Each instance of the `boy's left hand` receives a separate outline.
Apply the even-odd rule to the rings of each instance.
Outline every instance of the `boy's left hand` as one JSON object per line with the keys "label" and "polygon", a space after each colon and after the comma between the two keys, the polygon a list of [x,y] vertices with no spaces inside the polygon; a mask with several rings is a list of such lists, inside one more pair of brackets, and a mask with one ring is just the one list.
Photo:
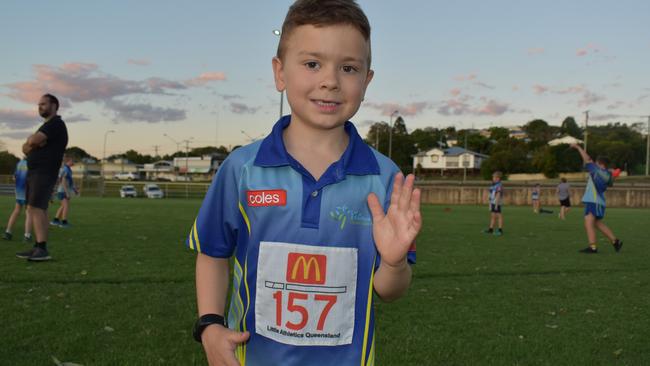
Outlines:
{"label": "boy's left hand", "polygon": [[413,189],[415,175],[409,174],[405,179],[402,173],[397,173],[394,179],[393,189],[388,210],[386,215],[375,193],[370,194],[367,199],[373,222],[373,237],[382,262],[395,267],[404,263],[409,250],[421,228],[422,222],[420,210],[420,203],[421,193],[419,189]]}

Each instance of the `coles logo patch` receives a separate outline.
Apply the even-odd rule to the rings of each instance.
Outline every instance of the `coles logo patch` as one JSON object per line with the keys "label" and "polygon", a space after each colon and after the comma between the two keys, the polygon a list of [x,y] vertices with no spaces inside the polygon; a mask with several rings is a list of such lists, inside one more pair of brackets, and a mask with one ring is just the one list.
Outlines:
{"label": "coles logo patch", "polygon": [[248,190],[247,193],[247,200],[248,206],[252,207],[275,206],[286,206],[286,190]]}

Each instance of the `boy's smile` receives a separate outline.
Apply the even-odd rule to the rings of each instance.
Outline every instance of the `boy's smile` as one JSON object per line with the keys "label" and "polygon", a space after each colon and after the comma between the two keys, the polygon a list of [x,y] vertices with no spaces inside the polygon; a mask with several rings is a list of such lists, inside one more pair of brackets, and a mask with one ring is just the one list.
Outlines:
{"label": "boy's smile", "polygon": [[288,39],[286,52],[282,60],[275,58],[273,64],[277,90],[286,90],[288,101],[292,109],[292,122],[298,122],[317,129],[330,129],[339,127],[356,113],[364,96],[368,83],[372,80],[373,72],[368,68],[369,44],[357,29],[348,25],[336,25],[316,27],[312,25],[303,25],[294,29]]}

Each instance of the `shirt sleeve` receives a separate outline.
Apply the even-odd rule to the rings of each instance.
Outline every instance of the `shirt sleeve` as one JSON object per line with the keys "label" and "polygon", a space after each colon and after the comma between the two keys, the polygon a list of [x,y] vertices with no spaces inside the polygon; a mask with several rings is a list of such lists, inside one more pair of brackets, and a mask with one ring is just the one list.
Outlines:
{"label": "shirt sleeve", "polygon": [[55,122],[48,122],[46,123],[45,123],[40,127],[38,131],[41,132],[47,136],[48,140],[50,140],[54,139],[61,133],[60,124],[61,123]]}
{"label": "shirt sleeve", "polygon": [[204,199],[196,219],[190,231],[186,244],[189,248],[212,257],[223,258],[228,258],[232,255],[236,245],[239,222],[239,193],[238,184],[240,167],[230,159],[226,159],[217,172]]}

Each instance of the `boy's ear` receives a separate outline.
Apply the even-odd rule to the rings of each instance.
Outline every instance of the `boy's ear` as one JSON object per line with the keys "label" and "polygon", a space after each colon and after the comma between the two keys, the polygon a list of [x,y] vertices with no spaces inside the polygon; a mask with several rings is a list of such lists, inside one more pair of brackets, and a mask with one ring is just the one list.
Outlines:
{"label": "boy's ear", "polygon": [[367,88],[369,84],[372,80],[374,75],[374,71],[371,69],[368,70],[368,71],[364,85],[362,98],[362,102],[365,98],[365,95]]}
{"label": "boy's ear", "polygon": [[273,57],[272,62],[272,66],[273,70],[276,89],[279,93],[280,92],[284,91],[286,86],[284,78],[284,74],[282,61],[277,57]]}

